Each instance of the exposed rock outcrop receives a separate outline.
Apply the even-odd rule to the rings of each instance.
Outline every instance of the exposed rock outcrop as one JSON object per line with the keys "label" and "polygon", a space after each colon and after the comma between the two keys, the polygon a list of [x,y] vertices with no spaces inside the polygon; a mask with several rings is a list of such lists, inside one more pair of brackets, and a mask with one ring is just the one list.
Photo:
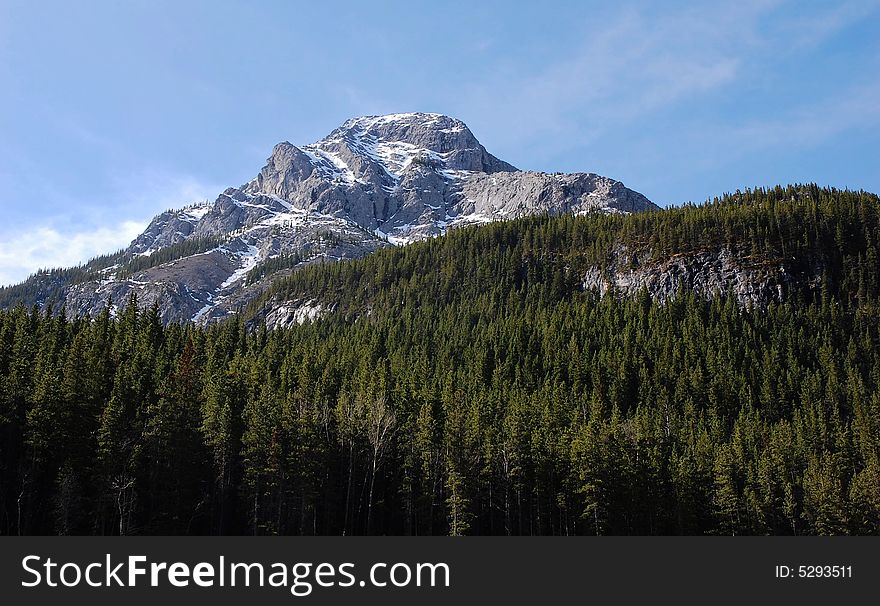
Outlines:
{"label": "exposed rock outcrop", "polygon": [[683,291],[690,291],[707,298],[717,294],[734,297],[742,307],[763,307],[772,302],[782,303],[792,288],[814,288],[818,286],[822,270],[822,263],[816,262],[804,272],[803,267],[795,268],[785,260],[754,257],[741,250],[725,246],[712,250],[693,251],[657,258],[648,250],[633,251],[619,244],[615,248],[611,261],[602,267],[594,266],[587,270],[582,277],[583,289],[596,291],[603,296],[610,294],[632,296],[644,290],[654,299],[663,302],[675,297]]}
{"label": "exposed rock outcrop", "polygon": [[[298,265],[319,261],[356,258],[392,244],[403,244],[438,235],[460,226],[542,213],[639,212],[658,208],[645,197],[610,178],[587,173],[554,174],[520,171],[489,153],[462,121],[438,114],[410,113],[353,118],[316,143],[299,147],[285,141],[275,146],[265,165],[249,183],[223,191],[214,201],[162,213],[134,240],[115,266],[103,267],[88,279],[53,288],[53,296],[62,296],[69,314],[97,314],[109,299],[121,306],[134,291],[142,305],[158,303],[163,320],[208,322],[229,317],[255,298],[273,278],[293,270]],[[278,325],[288,322],[279,310]],[[214,243],[213,248],[202,250],[203,243]]]}

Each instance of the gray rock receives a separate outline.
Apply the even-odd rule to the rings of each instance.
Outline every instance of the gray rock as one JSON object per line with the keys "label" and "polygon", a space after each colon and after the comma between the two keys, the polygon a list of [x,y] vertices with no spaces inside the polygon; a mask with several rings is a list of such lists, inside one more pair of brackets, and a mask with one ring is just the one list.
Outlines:
{"label": "gray rock", "polygon": [[716,295],[733,296],[741,306],[749,308],[764,308],[771,303],[782,303],[788,294],[796,289],[817,289],[825,264],[819,259],[814,260],[806,272],[790,272],[784,259],[757,259],[745,251],[725,246],[710,250],[678,254],[670,257],[655,258],[650,250],[633,251],[622,245],[617,245],[607,265],[590,267],[582,277],[582,288],[597,292],[601,295],[632,296],[643,291],[661,304],[687,290],[705,298]]}
{"label": "gray rock", "polygon": [[203,206],[193,206],[178,210],[170,210],[163,213],[154,218],[142,234],[137,237],[126,250],[133,254],[146,254],[181,242],[191,236],[204,208]]}
{"label": "gray rock", "polygon": [[[160,214],[126,250],[121,263],[196,238],[220,239],[217,248],[158,265],[124,279],[116,266],[104,268],[100,279],[60,287],[70,315],[97,314],[111,297],[115,305],[123,305],[131,292],[136,292],[143,306],[158,302],[163,320],[208,322],[230,317],[254,300],[275,279],[311,262],[355,258],[392,244],[404,244],[443,233],[458,226],[524,216],[537,213],[634,212],[657,209],[648,199],[611,179],[588,173],[567,175],[524,172],[490,154],[462,121],[438,114],[410,113],[353,118],[316,143],[299,147],[287,142],[278,143],[255,178],[240,187],[226,189],[211,205],[200,204]],[[300,302],[307,307],[292,306],[264,314],[273,326],[283,326],[307,317],[308,302]],[[275,259],[274,270],[265,275],[261,269]]]}

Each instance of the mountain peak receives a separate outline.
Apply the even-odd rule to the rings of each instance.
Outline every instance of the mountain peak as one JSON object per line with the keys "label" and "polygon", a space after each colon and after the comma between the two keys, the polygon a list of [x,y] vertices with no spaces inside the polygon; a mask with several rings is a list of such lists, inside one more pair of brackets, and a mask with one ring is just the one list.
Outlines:
{"label": "mountain peak", "polygon": [[[315,165],[333,172],[338,169],[346,180],[358,179],[345,166],[364,169],[372,164],[393,181],[398,182],[402,174],[416,160],[421,166],[423,161],[443,170],[493,173],[516,171],[515,167],[490,155],[462,120],[436,113],[410,112],[381,115],[373,115],[350,118],[324,138],[312,144],[301,146],[301,150],[311,157]],[[394,185],[386,182],[385,186]]]}
{"label": "mountain peak", "polygon": [[414,112],[351,118],[318,142],[299,146],[286,141],[277,144],[257,176],[239,188],[227,188],[212,204],[163,213],[123,252],[83,283],[63,285],[56,289],[72,314],[99,314],[108,299],[123,301],[134,291],[144,305],[159,301],[163,319],[208,322],[235,314],[278,275],[286,275],[300,265],[317,261],[355,258],[392,244],[403,244],[438,235],[457,227],[542,213],[635,212],[657,208],[649,200],[616,181],[590,173],[552,174],[520,171],[489,153],[463,121],[443,114]]}
{"label": "mountain peak", "polygon": [[438,152],[481,147],[479,142],[464,122],[458,119],[441,114],[416,112],[355,117],[347,120],[322,141],[331,142],[347,139],[365,139],[378,141],[406,143],[428,148]]}
{"label": "mountain peak", "polygon": [[411,127],[415,125],[440,129],[449,129],[459,131],[468,129],[466,125],[460,120],[443,114],[423,112],[406,112],[381,115],[370,115],[350,118],[344,122],[340,129],[351,130],[358,130],[365,132],[378,127],[390,126],[401,127]]}
{"label": "mountain peak", "polygon": [[420,112],[407,112],[381,115],[368,115],[353,117],[346,120],[326,137],[316,143],[337,141],[349,137],[370,137],[380,139],[402,140],[417,133],[430,132],[439,132],[448,134],[467,133],[470,139],[476,140],[465,123],[458,119],[443,114]]}

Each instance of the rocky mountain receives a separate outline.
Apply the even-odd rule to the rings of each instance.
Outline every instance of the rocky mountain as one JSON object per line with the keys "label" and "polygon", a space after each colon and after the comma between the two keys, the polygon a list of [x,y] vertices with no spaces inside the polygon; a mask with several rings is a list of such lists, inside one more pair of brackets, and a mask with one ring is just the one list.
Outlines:
{"label": "rocky mountain", "polygon": [[263,323],[277,329],[317,318],[345,323],[368,317],[374,322],[427,308],[440,312],[453,299],[466,307],[494,295],[493,305],[522,302],[529,289],[547,288],[540,294],[530,293],[551,309],[557,297],[574,305],[587,301],[610,301],[612,305],[680,304],[687,299],[717,300],[759,317],[777,308],[798,308],[813,302],[839,301],[841,305],[859,304],[880,296],[879,218],[880,200],[876,194],[819,187],[810,183],[726,194],[700,205],[684,205],[650,213],[577,216],[527,217],[471,230],[458,230],[432,242],[415,243],[405,250],[388,249],[340,267],[314,266],[277,280],[242,315],[255,326]]}
{"label": "rocky mountain", "polygon": [[[97,314],[110,301],[123,304],[133,291],[142,305],[158,303],[163,321],[209,322],[229,317],[262,293],[272,281],[310,263],[359,257],[389,245],[400,245],[442,234],[456,227],[543,213],[637,212],[657,209],[647,198],[612,179],[591,173],[559,174],[522,171],[490,154],[462,121],[438,114],[409,113],[353,118],[316,143],[301,146],[280,142],[256,177],[242,186],[224,190],[213,203],[204,203],[162,213],[125,250],[72,270],[34,276],[17,291],[7,288],[1,301],[64,305],[69,315]],[[275,311],[278,325],[301,320],[302,310],[282,307]]]}
{"label": "rocky mountain", "polygon": [[613,294],[631,297],[643,290],[653,299],[662,303],[677,296],[683,291],[691,291],[702,297],[709,298],[716,294],[733,297],[741,307],[764,307],[770,302],[780,303],[785,301],[787,292],[807,284],[815,288],[825,267],[821,260],[813,259],[808,271],[787,271],[786,266],[793,266],[797,260],[784,258],[771,260],[756,259],[740,246],[720,245],[707,250],[683,252],[657,259],[650,250],[632,250],[622,245],[616,245],[613,251],[601,266],[590,267],[583,274],[582,286],[586,290],[596,291],[602,296]]}

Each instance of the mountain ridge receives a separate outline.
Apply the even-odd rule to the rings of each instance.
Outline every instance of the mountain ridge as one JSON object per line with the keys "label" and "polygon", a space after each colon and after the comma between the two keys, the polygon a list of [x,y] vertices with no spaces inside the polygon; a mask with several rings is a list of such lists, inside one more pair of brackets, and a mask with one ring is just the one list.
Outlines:
{"label": "mountain ridge", "polygon": [[[117,305],[135,291],[143,305],[159,304],[163,322],[185,321],[210,322],[233,316],[279,276],[316,261],[357,258],[389,245],[401,245],[436,236],[458,227],[543,213],[638,212],[659,208],[642,195],[609,178],[590,173],[556,174],[522,171],[490,154],[462,121],[445,115],[418,112],[351,118],[315,143],[297,146],[286,141],[276,144],[264,166],[250,182],[224,190],[212,203],[202,203],[160,213],[130,245],[81,280],[50,284],[51,288],[32,297],[37,305],[61,304],[71,316],[96,315],[110,299]],[[276,269],[253,282],[246,277],[268,266]],[[199,243],[215,244],[208,249]]]}
{"label": "mountain ridge", "polygon": [[[538,282],[550,283],[573,299],[596,297],[622,301],[645,296],[661,305],[688,295],[708,300],[718,297],[728,299],[742,310],[766,311],[774,306],[798,304],[832,296],[845,304],[877,294],[870,285],[879,269],[873,231],[880,202],[876,194],[821,188],[811,184],[751,190],[710,200],[704,204],[674,207],[655,213],[520,218],[513,221],[455,231],[441,238],[403,248],[384,250],[338,267],[312,267],[278,280],[243,313],[255,326],[284,327],[310,319],[335,317],[345,322],[392,315],[407,302],[419,310],[443,301],[474,302],[484,296],[487,285],[500,280],[475,262],[477,258],[504,277],[506,289],[499,289],[492,304],[502,305],[517,300],[517,290]],[[449,286],[456,279],[468,287]]]}

